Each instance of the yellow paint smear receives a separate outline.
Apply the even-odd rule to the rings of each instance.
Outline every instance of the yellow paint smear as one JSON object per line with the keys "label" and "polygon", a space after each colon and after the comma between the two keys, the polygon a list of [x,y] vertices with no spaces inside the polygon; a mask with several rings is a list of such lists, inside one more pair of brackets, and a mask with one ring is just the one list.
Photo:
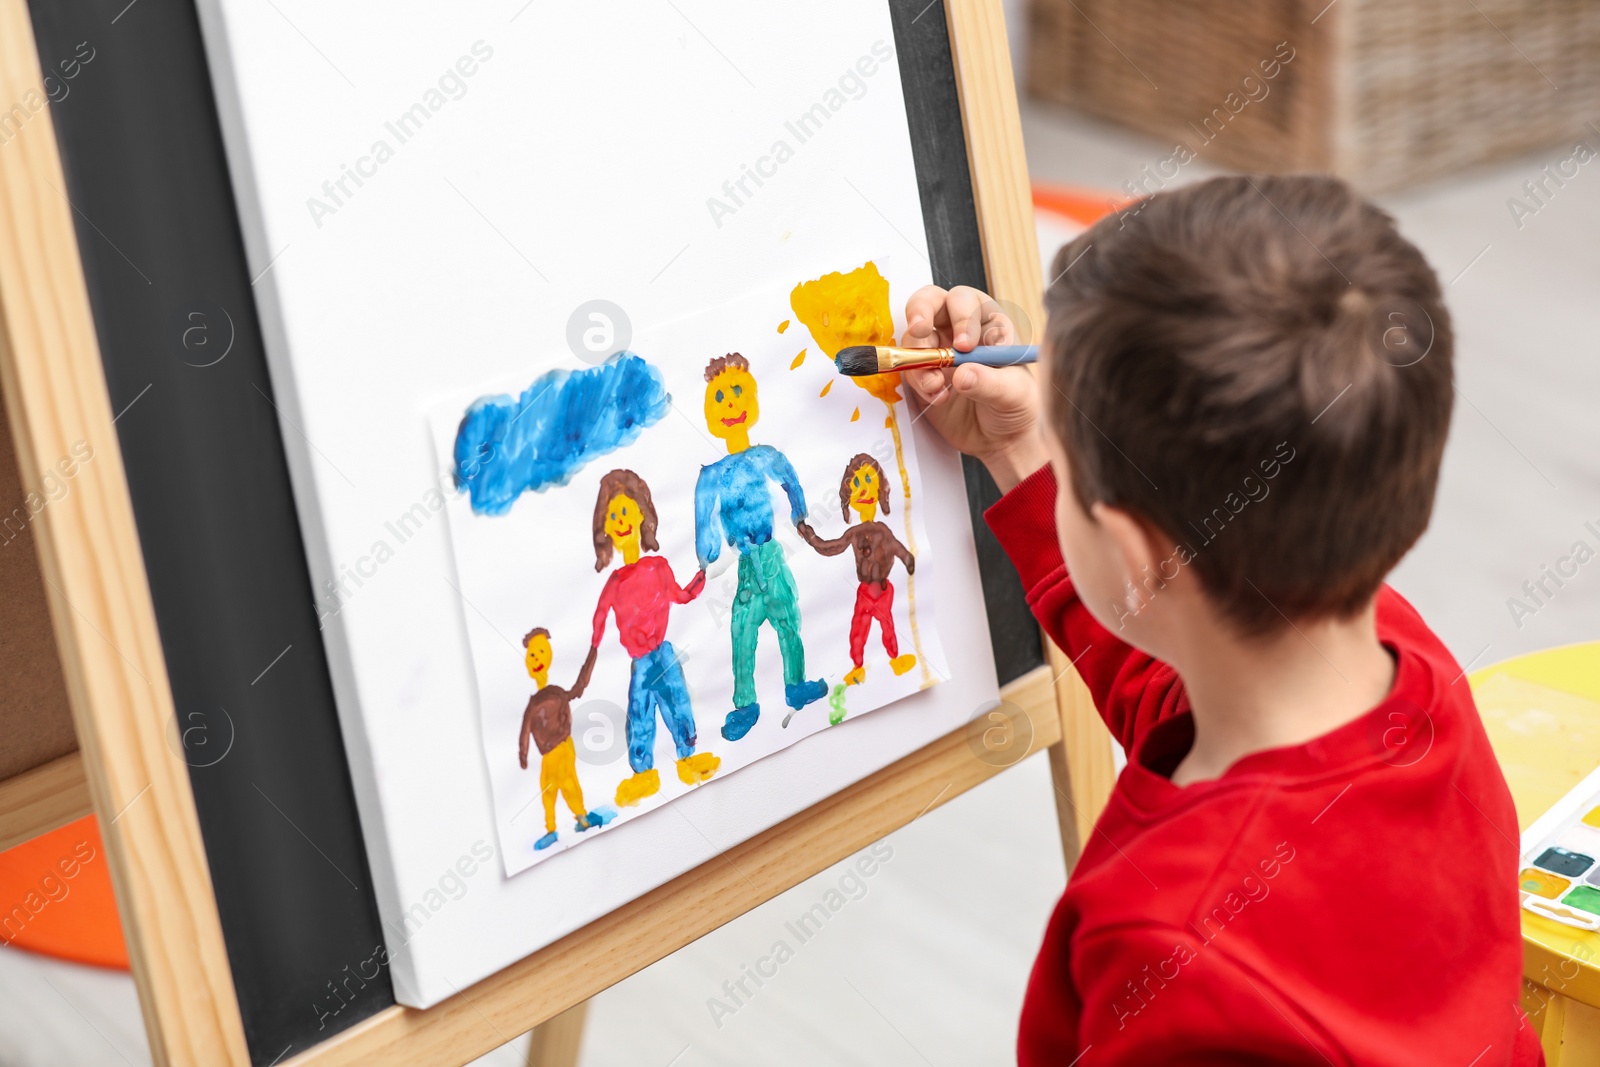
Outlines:
{"label": "yellow paint smear", "polygon": [[794,358],[789,369],[793,370],[798,369],[805,361],[807,350],[802,349]]}
{"label": "yellow paint smear", "polygon": [[[893,315],[890,308],[888,283],[873,262],[869,261],[861,267],[846,273],[835,272],[797,286],[791,293],[791,305],[796,317],[811,333],[818,346],[830,360],[836,359],[841,348],[859,345],[891,345],[895,342]],[[901,399],[897,389],[901,375],[893,373],[850,378],[852,382],[890,406]]]}
{"label": "yellow paint smear", "polygon": [[792,320],[787,319],[778,325],[777,330],[778,334],[782,334],[787,330]]}
{"label": "yellow paint smear", "polygon": [[819,397],[826,397],[831,390],[834,380],[830,378],[826,383],[819,394]]}
{"label": "yellow paint smear", "polygon": [[[836,359],[841,348],[859,345],[891,345],[895,343],[893,314],[889,296],[889,284],[872,261],[848,272],[834,272],[796,286],[791,293],[791,307],[797,319],[809,330],[814,341],[830,360]],[[852,382],[883,402],[888,410],[885,424],[892,437],[903,496],[903,519],[907,546],[914,556],[917,550],[912,514],[911,486],[895,410],[896,403],[901,400],[898,373],[851,377]],[[912,641],[921,671],[922,689],[935,684],[921,645],[917,616],[914,577],[908,573],[905,578],[907,605]],[[856,408],[851,418],[852,423],[860,418],[860,408]]]}

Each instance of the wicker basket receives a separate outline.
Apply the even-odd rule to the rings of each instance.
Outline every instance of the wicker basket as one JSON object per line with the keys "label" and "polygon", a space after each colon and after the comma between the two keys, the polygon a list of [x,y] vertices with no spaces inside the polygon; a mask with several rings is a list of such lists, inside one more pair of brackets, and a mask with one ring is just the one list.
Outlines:
{"label": "wicker basket", "polygon": [[[1600,69],[1600,0],[1239,0],[1225,5],[1187,0],[1030,0],[1027,90],[1033,95],[1083,110],[1160,137],[1216,166],[1265,171],[1326,170],[1369,190],[1383,190],[1455,173],[1465,166],[1578,138],[1600,150]],[[1152,192],[1157,184],[1136,178],[1136,187]]]}

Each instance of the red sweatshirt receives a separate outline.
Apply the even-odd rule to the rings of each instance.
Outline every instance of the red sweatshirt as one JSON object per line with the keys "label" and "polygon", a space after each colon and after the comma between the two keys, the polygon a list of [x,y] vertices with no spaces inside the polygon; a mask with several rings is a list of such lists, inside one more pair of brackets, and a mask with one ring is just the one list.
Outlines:
{"label": "red sweatshirt", "polygon": [[620,640],[631,658],[637,659],[656,649],[664,641],[671,605],[693,601],[705,586],[705,572],[700,570],[686,587],[679,588],[667,559],[658,555],[643,555],[635,563],[622,566],[612,572],[603,589],[593,617],[592,645],[599,646],[604,633],[608,613],[615,609]]}
{"label": "red sweatshirt", "polygon": [[1192,745],[1194,727],[1182,681],[1171,667],[1125,644],[1096,622],[1076,595],[1057,543],[1054,521],[1055,480],[1047,468],[1034,474],[988,510],[987,520],[1021,574],[1031,608],[1054,641],[1075,660],[1109,729],[1131,756],[1048,924],[1022,1009],[1017,1057],[1022,1067],[1129,1065],[1534,1065],[1544,1062],[1536,1037],[1519,1008],[1521,952],[1517,890],[1518,830],[1513,804],[1459,666],[1409,604],[1386,586],[1377,601],[1378,636],[1398,661],[1390,697],[1365,716],[1308,743],[1248,755],[1217,779],[1178,788],[1169,776]]}

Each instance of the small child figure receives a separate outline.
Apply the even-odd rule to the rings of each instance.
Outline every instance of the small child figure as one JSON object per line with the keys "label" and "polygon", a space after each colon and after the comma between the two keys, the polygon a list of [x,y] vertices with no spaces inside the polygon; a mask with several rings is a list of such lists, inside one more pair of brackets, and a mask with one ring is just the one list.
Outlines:
{"label": "small child figure", "polygon": [[842,553],[847,546],[854,549],[859,584],[850,631],[850,653],[854,668],[843,677],[846,685],[860,684],[865,678],[864,649],[873,619],[877,620],[894,675],[901,676],[917,664],[915,654],[900,655],[892,617],[893,587],[887,580],[897,556],[903,562],[908,574],[914,574],[915,558],[885,524],[875,519],[880,502],[885,516],[889,513],[889,498],[881,494],[885,475],[877,461],[863,452],[850,459],[840,484],[841,511],[848,525],[852,508],[861,519],[858,525],[848,526],[840,538],[822,540],[808,523],[798,525],[799,534],[824,557]]}
{"label": "small child figure", "polygon": [[553,655],[548,630],[541,627],[530,631],[524,638],[525,666],[539,688],[529,699],[522,721],[518,760],[524,770],[528,767],[530,735],[541,754],[540,780],[547,833],[534,844],[536,851],[548,848],[557,841],[555,809],[558,793],[563,796],[576,819],[575,831],[581,833],[592,827],[605,825],[612,816],[586,810],[576,773],[575,748],[571,736],[571,701],[581,696],[589,681],[596,659],[595,649],[591,649],[572,688],[568,690],[547,682]]}

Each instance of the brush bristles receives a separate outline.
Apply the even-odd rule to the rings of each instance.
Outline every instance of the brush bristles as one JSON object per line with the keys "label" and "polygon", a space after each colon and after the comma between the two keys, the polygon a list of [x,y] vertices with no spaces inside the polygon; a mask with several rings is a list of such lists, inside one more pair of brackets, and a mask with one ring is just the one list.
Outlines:
{"label": "brush bristles", "polygon": [[865,376],[879,373],[878,346],[867,345],[842,348],[836,358],[836,365],[841,373],[850,376]]}

